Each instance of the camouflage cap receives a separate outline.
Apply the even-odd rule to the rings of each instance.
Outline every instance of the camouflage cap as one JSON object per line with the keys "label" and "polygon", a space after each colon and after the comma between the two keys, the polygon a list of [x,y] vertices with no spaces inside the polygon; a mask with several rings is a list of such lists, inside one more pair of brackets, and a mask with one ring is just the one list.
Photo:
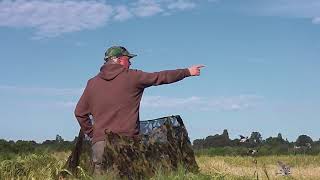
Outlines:
{"label": "camouflage cap", "polygon": [[125,48],[121,46],[113,46],[106,50],[104,60],[108,61],[108,58],[113,57],[127,56],[131,58],[137,56],[137,55],[129,53],[129,51]]}

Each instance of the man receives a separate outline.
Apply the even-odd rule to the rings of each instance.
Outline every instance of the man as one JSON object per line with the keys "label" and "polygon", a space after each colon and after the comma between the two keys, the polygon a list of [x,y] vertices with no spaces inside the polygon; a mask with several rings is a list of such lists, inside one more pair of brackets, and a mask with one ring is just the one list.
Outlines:
{"label": "man", "polygon": [[[102,166],[105,132],[109,131],[126,136],[133,137],[139,134],[139,111],[141,98],[145,88],[158,85],[173,83],[190,76],[199,76],[202,65],[193,66],[189,68],[173,70],[169,70],[151,73],[144,72],[139,70],[135,70],[129,69],[131,64],[130,60],[137,55],[129,53],[128,50],[120,46],[113,46],[106,51],[105,56],[105,63],[100,69],[99,73],[88,81],[85,89],[75,109],[75,115],[82,129],[92,140],[92,147],[94,168],[98,171]],[[91,114],[93,117],[93,123],[90,118]]]}

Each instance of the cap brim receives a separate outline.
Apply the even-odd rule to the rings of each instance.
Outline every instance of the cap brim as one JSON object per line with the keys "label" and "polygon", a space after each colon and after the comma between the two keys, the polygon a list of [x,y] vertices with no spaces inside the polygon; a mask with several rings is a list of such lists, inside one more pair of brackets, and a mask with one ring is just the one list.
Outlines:
{"label": "cap brim", "polygon": [[126,56],[128,56],[128,57],[132,58],[138,55],[133,54],[130,54]]}
{"label": "cap brim", "polygon": [[[129,56],[127,57],[132,58],[138,55],[133,54],[129,54],[124,56]],[[108,57],[110,56],[107,56],[103,58],[106,60],[112,56]]]}

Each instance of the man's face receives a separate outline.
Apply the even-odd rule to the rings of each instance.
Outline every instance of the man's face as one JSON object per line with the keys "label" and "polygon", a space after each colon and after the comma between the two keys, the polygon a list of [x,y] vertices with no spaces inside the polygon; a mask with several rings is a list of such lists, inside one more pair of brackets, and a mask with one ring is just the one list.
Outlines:
{"label": "man's face", "polygon": [[127,69],[129,69],[130,65],[131,65],[130,58],[127,56],[121,56],[117,59],[119,59],[119,63],[125,67]]}

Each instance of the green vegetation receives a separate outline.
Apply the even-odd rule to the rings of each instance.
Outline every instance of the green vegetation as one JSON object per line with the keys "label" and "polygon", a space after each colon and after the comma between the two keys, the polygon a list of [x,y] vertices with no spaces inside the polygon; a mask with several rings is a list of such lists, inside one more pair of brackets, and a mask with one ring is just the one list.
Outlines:
{"label": "green vegetation", "polygon": [[[207,138],[194,141],[194,145],[197,162],[200,168],[200,173],[196,174],[186,172],[181,166],[176,172],[164,172],[160,168],[152,179],[155,180],[183,180],[187,179],[191,180],[196,179],[204,180],[215,179],[256,179],[257,175],[261,179],[320,179],[320,141],[313,141],[308,135],[302,135],[297,138],[296,142],[289,142],[283,139],[280,133],[277,137],[270,137],[264,140],[258,132],[253,132],[246,142],[241,143],[239,139],[229,140],[227,129],[220,135],[208,136]],[[68,179],[118,179],[115,172],[110,172],[102,176],[91,176],[88,164],[89,158],[88,154],[84,154],[76,173],[74,174],[63,168],[77,139],[76,137],[74,141],[64,141],[61,136],[57,135],[55,140],[48,140],[41,143],[37,143],[33,141],[12,141],[0,140],[0,180],[23,179],[29,180],[38,179],[58,179],[62,175],[67,175]],[[278,162],[280,161],[291,167],[291,175],[287,176],[276,175],[279,169]],[[258,153],[253,156],[249,156],[248,149],[257,149]]]}
{"label": "green vegetation", "polygon": [[34,141],[25,141],[19,140],[15,142],[13,141],[8,141],[1,139],[0,140],[0,161],[4,160],[8,160],[16,158],[16,155],[20,155],[39,154],[46,154],[56,152],[63,152],[68,151],[72,149],[76,140],[72,141],[64,141],[61,136],[57,135],[55,140],[47,140],[39,144]]}
{"label": "green vegetation", "polygon": [[63,165],[64,161],[57,161],[53,156],[49,155],[43,155],[29,154],[31,155],[21,156],[17,156],[9,160],[5,160],[1,161],[0,166],[0,179],[33,179],[31,178],[38,179],[57,179],[60,170],[62,170]]}
{"label": "green vegetation", "polygon": [[[72,173],[62,168],[67,159],[69,153],[65,152],[61,152],[50,155],[43,155],[31,154],[23,156],[18,155],[13,158],[9,160],[5,160],[1,161],[0,166],[0,179],[6,180],[7,179],[49,179],[58,179],[60,174],[68,174],[69,179],[117,179],[114,174],[107,174],[103,176],[96,177],[92,177],[88,171],[78,166],[78,172],[76,176],[73,176]],[[176,172],[170,172],[170,173],[159,170],[156,174],[157,175],[151,179],[159,180],[176,179],[188,179],[192,180],[194,179],[207,180],[211,179],[211,176],[202,174],[198,174],[186,173],[184,169],[180,167]]]}
{"label": "green vegetation", "polygon": [[[198,174],[186,173],[184,169],[180,167],[176,172],[163,172],[160,168],[152,179],[153,180],[183,180],[187,179],[192,180],[227,179],[255,179],[254,172],[257,171],[260,179],[267,179],[266,172],[270,179],[320,179],[320,156],[306,155],[283,155],[281,156],[265,156],[257,157],[257,167],[253,162],[254,158],[250,157],[230,156],[215,156],[211,157],[205,156],[197,156],[197,161],[200,167],[200,173]],[[67,159],[69,152],[58,152],[50,155],[33,154],[25,155],[17,155],[10,160],[1,161],[0,166],[0,179],[4,180],[9,179],[58,179],[60,173],[62,172],[69,175],[67,179],[117,179],[115,175],[111,173],[101,176],[92,177],[88,171],[80,167],[77,176],[72,176],[71,173],[64,169],[63,166]],[[278,169],[277,164],[278,160],[284,162],[292,168],[292,174],[289,176],[284,176],[276,175],[277,169]]]}
{"label": "green vegetation", "polygon": [[217,134],[213,136],[209,136],[204,139],[197,139],[193,141],[193,146],[197,155],[216,156],[245,156],[250,155],[250,150],[257,150],[256,156],[281,155],[292,155],[301,154],[316,155],[320,154],[320,141],[313,141],[309,136],[305,135],[300,135],[295,142],[290,142],[286,139],[283,139],[280,133],[275,137],[270,137],[264,140],[259,132],[252,132],[250,137],[244,138],[244,140],[236,139],[230,140],[227,129],[226,131],[225,129],[221,135]]}

